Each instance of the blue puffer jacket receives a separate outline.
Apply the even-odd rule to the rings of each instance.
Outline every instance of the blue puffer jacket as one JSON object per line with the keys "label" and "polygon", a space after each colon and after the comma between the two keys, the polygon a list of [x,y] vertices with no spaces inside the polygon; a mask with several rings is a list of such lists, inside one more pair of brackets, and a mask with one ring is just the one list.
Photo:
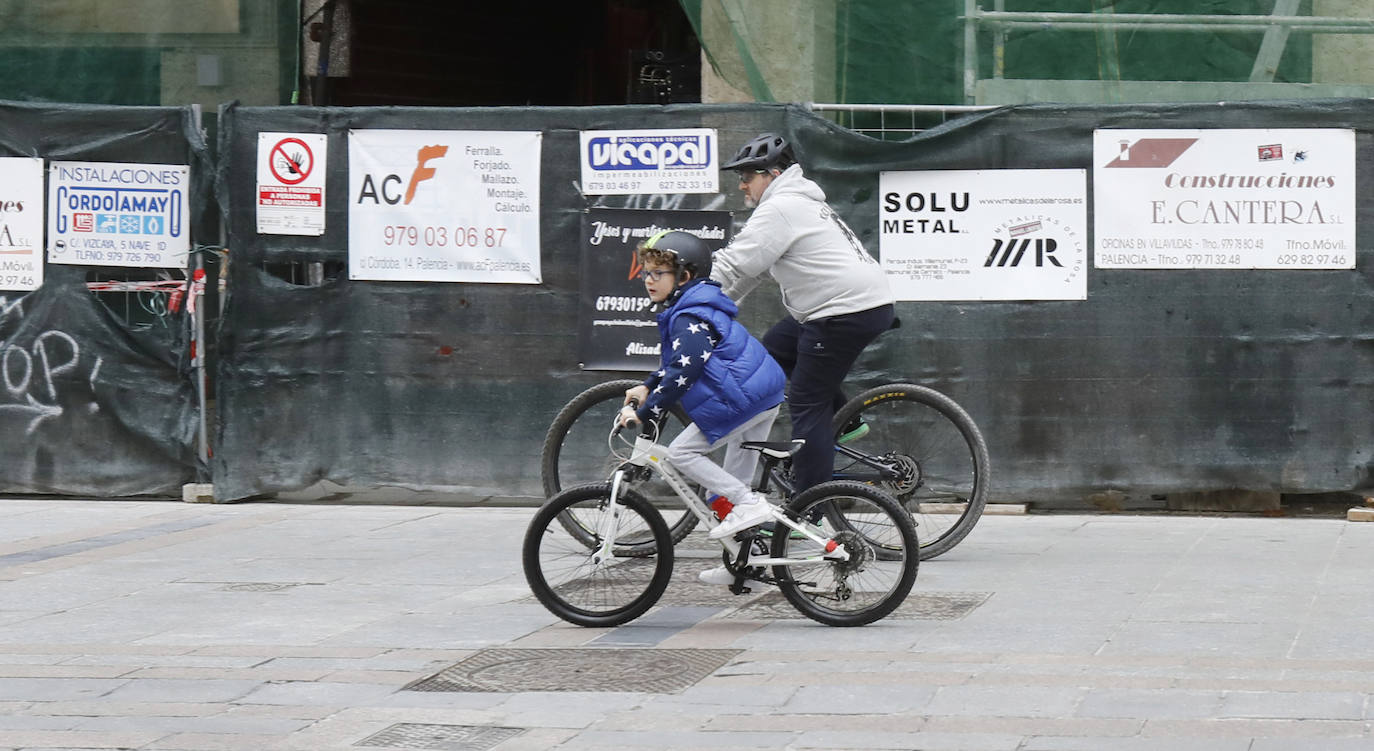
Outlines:
{"label": "blue puffer jacket", "polygon": [[713,443],[754,416],[782,402],[786,375],[760,342],[734,320],[739,308],[714,281],[703,281],[686,288],[681,297],[672,307],[658,314],[657,320],[663,352],[671,352],[670,333],[677,317],[689,313],[708,322],[721,336],[706,364],[703,377],[690,387],[681,400],[683,408],[708,439]]}

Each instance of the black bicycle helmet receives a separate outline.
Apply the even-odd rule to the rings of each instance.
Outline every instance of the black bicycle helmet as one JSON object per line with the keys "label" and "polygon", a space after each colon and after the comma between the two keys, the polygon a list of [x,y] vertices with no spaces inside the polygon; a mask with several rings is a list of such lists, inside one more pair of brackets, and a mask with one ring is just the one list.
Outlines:
{"label": "black bicycle helmet", "polygon": [[699,279],[709,277],[712,267],[712,252],[705,242],[689,232],[674,230],[667,230],[654,235],[644,243],[644,248],[674,253],[678,266],[691,272],[694,278]]}
{"label": "black bicycle helmet", "polygon": [[723,165],[721,169],[738,170],[765,170],[773,168],[785,168],[795,162],[791,145],[781,136],[770,132],[760,135],[743,145],[730,162]]}

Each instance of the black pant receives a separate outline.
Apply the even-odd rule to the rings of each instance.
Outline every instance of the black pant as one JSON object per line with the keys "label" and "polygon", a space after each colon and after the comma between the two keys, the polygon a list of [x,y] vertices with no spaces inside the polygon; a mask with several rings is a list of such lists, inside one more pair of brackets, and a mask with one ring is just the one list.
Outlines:
{"label": "black pant", "polygon": [[841,385],[859,354],[881,333],[892,326],[895,308],[889,304],[861,312],[816,319],[803,324],[790,317],[782,319],[764,335],[762,342],[789,377],[788,402],[792,425],[792,438],[806,439],[805,447],[794,457],[793,468],[798,492],[831,479],[834,466],[834,433],[831,423],[836,412],[844,403]]}

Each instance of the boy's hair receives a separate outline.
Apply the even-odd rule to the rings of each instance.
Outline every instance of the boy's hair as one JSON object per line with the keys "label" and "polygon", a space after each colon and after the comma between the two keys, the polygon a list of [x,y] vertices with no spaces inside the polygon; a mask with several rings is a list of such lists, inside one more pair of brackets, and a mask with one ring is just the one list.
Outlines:
{"label": "boy's hair", "polygon": [[[679,283],[684,280],[683,271],[690,272],[692,278],[708,278],[712,270],[712,250],[697,236],[689,232],[678,230],[664,230],[637,245],[637,253],[641,263],[645,263],[647,258],[656,263],[668,265],[678,271]],[[657,251],[658,255],[646,255],[650,251]]]}
{"label": "boy's hair", "polygon": [[666,266],[675,270],[679,270],[678,257],[675,251],[646,247],[647,240],[639,243],[636,249],[637,259],[641,265],[647,267],[651,264],[657,266]]}

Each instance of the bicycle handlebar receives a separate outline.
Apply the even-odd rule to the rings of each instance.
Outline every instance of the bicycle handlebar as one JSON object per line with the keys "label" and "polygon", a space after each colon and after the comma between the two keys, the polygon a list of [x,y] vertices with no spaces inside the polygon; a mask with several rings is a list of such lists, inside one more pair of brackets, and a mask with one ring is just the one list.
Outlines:
{"label": "bicycle handlebar", "polygon": [[[639,427],[640,421],[637,417],[627,420],[625,425],[621,425],[617,414],[616,422],[612,431],[612,436],[618,435],[624,427]],[[638,399],[630,399],[627,405],[637,410],[641,404]]]}

